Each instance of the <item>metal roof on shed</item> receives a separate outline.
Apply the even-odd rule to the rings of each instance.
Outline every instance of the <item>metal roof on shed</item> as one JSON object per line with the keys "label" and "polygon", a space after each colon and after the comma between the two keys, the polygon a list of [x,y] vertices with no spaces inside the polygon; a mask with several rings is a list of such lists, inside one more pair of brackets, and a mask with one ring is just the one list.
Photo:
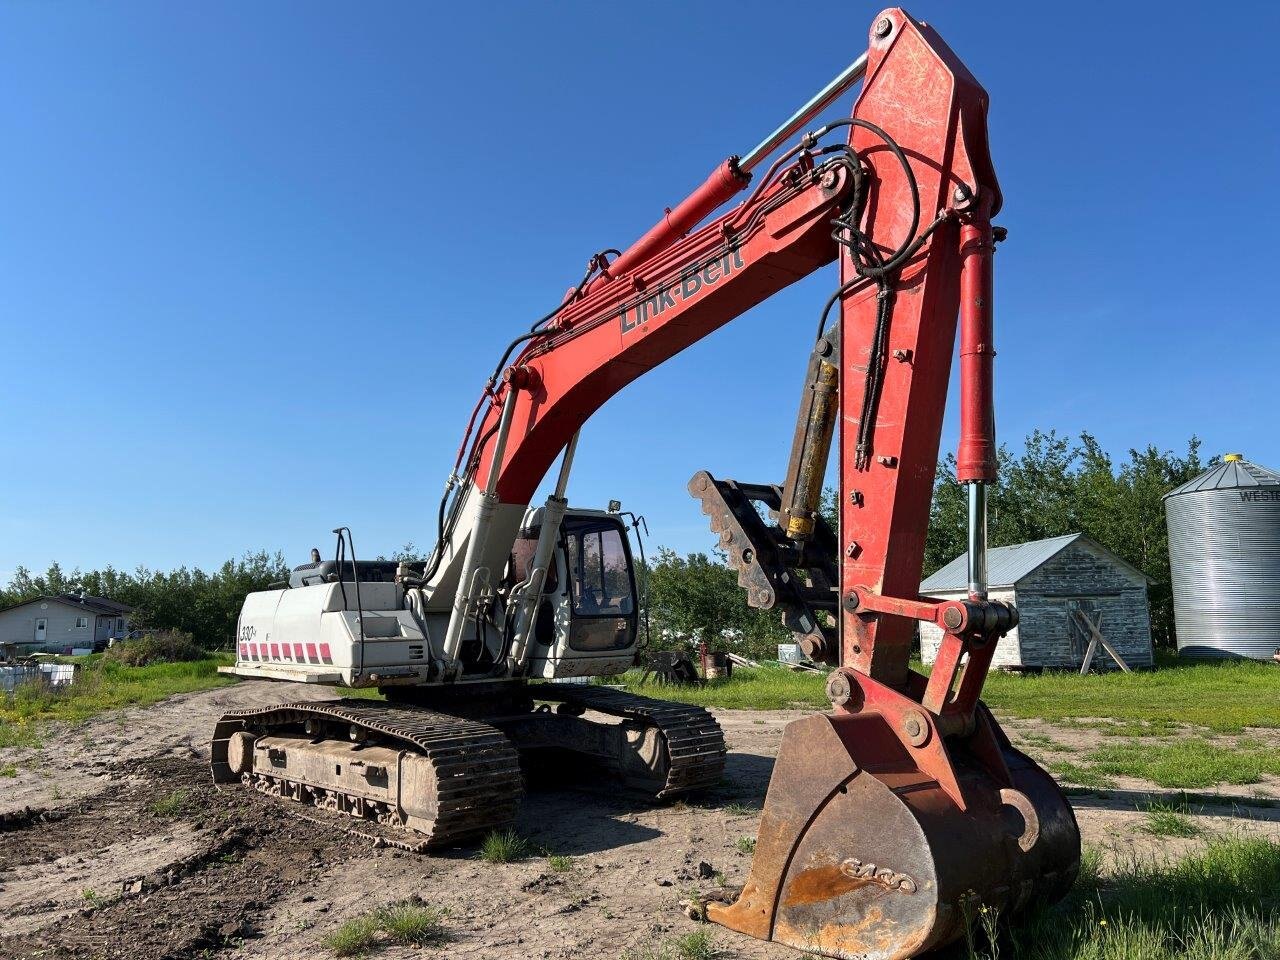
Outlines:
{"label": "metal roof on shed", "polygon": [[[988,582],[990,586],[1007,586],[1013,584],[1046,562],[1083,534],[1075,534],[989,549],[987,554]],[[957,557],[930,576],[921,585],[922,593],[962,589],[968,587],[967,552]]]}
{"label": "metal roof on shed", "polygon": [[[1078,533],[1063,536],[990,549],[988,553],[988,584],[993,587],[1012,586],[1051,559],[1072,543],[1082,540],[1095,550],[1110,558],[1117,566],[1122,567],[1148,583],[1150,579],[1139,570],[1095,541]],[[967,552],[954,559],[923,581],[920,589],[922,594],[941,593],[966,589],[968,585],[967,558]]]}
{"label": "metal roof on shed", "polygon": [[1280,474],[1242,459],[1228,460],[1185,483],[1166,494],[1164,499],[1186,493],[1215,490],[1280,486]]}

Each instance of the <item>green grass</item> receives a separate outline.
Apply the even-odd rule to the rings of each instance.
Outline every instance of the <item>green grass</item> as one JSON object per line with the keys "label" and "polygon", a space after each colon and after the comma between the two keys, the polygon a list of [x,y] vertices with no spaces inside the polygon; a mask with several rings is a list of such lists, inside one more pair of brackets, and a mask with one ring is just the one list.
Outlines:
{"label": "green grass", "polygon": [[[1188,663],[1163,655],[1158,658],[1159,670],[1128,673],[1117,672],[1082,677],[1069,671],[1026,675],[993,672],[985,683],[984,700],[998,712],[1020,718],[1037,718],[1067,723],[1084,717],[1127,721],[1144,736],[1160,736],[1177,724],[1192,724],[1220,732],[1240,732],[1245,726],[1280,727],[1280,710],[1275,709],[1280,676],[1271,664],[1250,662]],[[640,671],[631,671],[616,679],[630,690],[658,698],[731,709],[829,708],[823,674],[795,672],[780,667],[764,666],[758,669],[738,668],[731,679],[714,680],[699,688],[639,682]],[[1116,735],[1136,735],[1127,731]]]}
{"label": "green grass", "polygon": [[373,915],[365,915],[345,922],[335,931],[323,938],[323,943],[338,957],[361,956],[374,951],[379,945],[379,925]]}
{"label": "green grass", "polygon": [[1275,708],[1280,679],[1274,666],[1260,662],[1182,663],[1171,657],[1159,657],[1159,669],[1128,674],[1119,672],[1081,677],[1073,673],[1046,673],[1038,675],[991,674],[985,686],[984,699],[997,712],[1019,717],[1057,721],[1084,717],[1143,722],[1144,735],[1155,735],[1175,724],[1191,724],[1222,732],[1240,732],[1245,726],[1280,727],[1280,711]]}
{"label": "green grass", "polygon": [[1280,775],[1280,750],[1269,748],[1235,748],[1199,736],[1159,743],[1136,741],[1107,744],[1085,755],[1083,760],[1091,770],[1104,775],[1127,776],[1149,780],[1162,787],[1183,789],[1208,787],[1223,784],[1241,785],[1260,782],[1265,774]]}
{"label": "green grass", "polygon": [[675,945],[677,957],[681,960],[710,960],[718,954],[714,936],[710,931],[700,929],[676,938]]}
{"label": "green grass", "polygon": [[1139,738],[1159,738],[1176,736],[1183,731],[1184,726],[1168,721],[1123,721],[1114,723],[1100,723],[1093,726],[1105,736],[1114,737]]}
{"label": "green grass", "polygon": [[1115,785],[1115,781],[1108,776],[1092,768],[1070,761],[1048,763],[1050,770],[1061,780],[1091,789],[1109,789]]}
{"label": "green grass", "polygon": [[795,707],[829,709],[830,703],[825,693],[825,674],[794,672],[784,668],[766,666],[759,668],[737,668],[731,677],[712,680],[701,686],[683,686],[655,682],[639,683],[642,671],[632,670],[609,682],[620,682],[630,691],[657,698],[698,705],[734,709],[785,709]]}
{"label": "green grass", "polygon": [[433,945],[445,940],[444,911],[411,903],[400,903],[387,906],[345,922],[335,931],[324,938],[324,944],[338,956],[346,957],[367,955],[390,945],[419,946]]}
{"label": "green grass", "polygon": [[755,837],[747,836],[742,836],[737,839],[735,845],[739,851],[745,854],[754,854],[757,842]]}
{"label": "green grass", "polygon": [[548,868],[555,873],[566,873],[572,870],[573,862],[570,857],[561,855],[550,855],[548,858]]}
{"label": "green grass", "polygon": [[406,945],[424,945],[442,940],[444,933],[442,911],[417,905],[405,903],[390,906],[380,911],[379,916],[382,928],[394,943]]}
{"label": "green grass", "polygon": [[481,845],[479,854],[481,859],[490,863],[506,863],[522,859],[529,855],[531,846],[528,840],[513,829],[491,831],[486,835]]}
{"label": "green grass", "polygon": [[1189,838],[1200,835],[1201,830],[1188,815],[1189,809],[1185,803],[1181,804],[1153,803],[1145,808],[1146,822],[1143,829],[1152,836]]}
{"label": "green grass", "polygon": [[149,808],[154,814],[164,817],[173,817],[179,814],[185,806],[187,795],[187,791],[183,789],[177,789],[151,802]]}
{"label": "green grass", "polygon": [[341,690],[341,695],[345,698],[351,698],[380,700],[385,698],[377,687],[360,687],[356,688],[344,687],[339,686],[335,689]]}
{"label": "green grass", "polygon": [[[1085,754],[1037,731],[1017,735],[1024,744],[1050,751],[1074,754],[1070,760],[1049,763],[1058,778],[1092,790],[1114,787],[1116,776],[1144,779],[1166,788],[1189,789],[1260,782],[1265,775],[1280,775],[1280,750],[1267,747],[1240,747],[1195,736],[1177,736],[1188,724],[1223,732],[1238,732],[1246,726],[1280,727],[1280,711],[1274,707],[1280,687],[1280,674],[1269,664],[1236,662],[1186,663],[1162,654],[1158,670],[1128,674],[1118,672],[1082,677],[1073,673],[1049,673],[1038,675],[991,674],[983,698],[999,713],[1025,719],[1040,718],[1064,726],[1095,729],[1115,740]],[[828,709],[824,676],[765,666],[735,671],[732,678],[694,687],[639,683],[639,672],[631,671],[619,679],[629,689],[655,697],[714,707],[745,709],[774,709],[797,707]]]}
{"label": "green grass", "polygon": [[629,948],[622,953],[622,960],[713,960],[723,953],[718,949],[713,932],[704,928],[671,939]]}
{"label": "green grass", "polygon": [[218,666],[233,663],[231,655],[223,654],[196,661],[131,667],[105,660],[99,655],[79,659],[82,665],[73,683],[63,688],[50,688],[40,684],[21,684],[11,698],[0,697],[0,747],[41,745],[43,725],[51,721],[75,724],[106,710],[130,706],[146,706],[179,694],[225,686],[236,682],[235,678],[216,673]]}
{"label": "green grass", "polygon": [[16,766],[12,764],[8,764],[0,767],[0,778],[16,778],[18,771]]}
{"label": "green grass", "polygon": [[1017,738],[1025,744],[1044,750],[1066,753],[1072,753],[1077,752],[1074,748],[1055,740],[1047,735],[1035,733],[1019,733]]}
{"label": "green grass", "polygon": [[1280,954],[1280,844],[1262,838],[1213,840],[1183,859],[1129,857],[1117,864],[1109,876],[1100,873],[1097,853],[1088,857],[1076,887],[1062,904],[1041,910],[1001,931],[994,946],[981,941],[969,950],[972,958],[1012,957],[1021,960],[1275,960]]}

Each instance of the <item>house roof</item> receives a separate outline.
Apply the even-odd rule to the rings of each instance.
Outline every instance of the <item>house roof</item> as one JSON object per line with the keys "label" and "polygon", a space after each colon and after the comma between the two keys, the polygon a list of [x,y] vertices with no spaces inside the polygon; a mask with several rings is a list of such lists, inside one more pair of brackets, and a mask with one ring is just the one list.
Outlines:
{"label": "house roof", "polygon": [[1280,486],[1280,474],[1242,459],[1239,455],[1231,454],[1222,463],[1174,489],[1165,495],[1164,499],[1187,493],[1211,490]]}
{"label": "house roof", "polygon": [[[1002,587],[1014,585],[1076,541],[1084,542],[1145,581],[1150,582],[1146,575],[1080,532],[1069,535],[990,549],[987,554],[988,582],[991,587]],[[920,588],[922,594],[962,590],[968,587],[968,552],[955,558],[923,581]]]}
{"label": "house roof", "polygon": [[131,612],[133,608],[125,604],[106,598],[75,594],[61,594],[57,595],[44,595],[16,603],[5,609],[15,609],[28,604],[39,602],[57,602],[102,615],[118,616]]}

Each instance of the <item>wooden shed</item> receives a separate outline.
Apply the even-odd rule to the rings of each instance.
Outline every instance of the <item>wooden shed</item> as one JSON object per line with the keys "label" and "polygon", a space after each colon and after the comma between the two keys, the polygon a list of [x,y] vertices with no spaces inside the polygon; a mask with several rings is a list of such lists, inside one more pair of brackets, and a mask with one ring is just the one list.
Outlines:
{"label": "wooden shed", "polygon": [[[1080,669],[1095,629],[1131,667],[1150,667],[1153,660],[1147,592],[1148,577],[1083,534],[1076,534],[992,549],[988,553],[989,597],[1013,603],[1019,611],[1019,625],[999,642],[992,665],[1009,669]],[[923,581],[921,595],[956,600],[967,595],[967,555],[960,555]],[[943,632],[933,624],[920,624],[921,656],[927,664],[935,659]],[[1104,669],[1117,666],[1100,646],[1093,657],[1093,666]]]}

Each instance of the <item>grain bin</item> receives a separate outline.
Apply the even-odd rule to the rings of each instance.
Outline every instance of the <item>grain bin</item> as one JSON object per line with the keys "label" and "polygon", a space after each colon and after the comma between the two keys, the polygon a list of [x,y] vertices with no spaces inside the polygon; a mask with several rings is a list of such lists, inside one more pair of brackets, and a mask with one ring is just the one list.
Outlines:
{"label": "grain bin", "polygon": [[1227,454],[1221,464],[1171,491],[1165,498],[1177,640],[1180,656],[1205,658],[1240,657],[1269,660],[1280,645],[1280,474],[1246,461],[1240,454]]}

